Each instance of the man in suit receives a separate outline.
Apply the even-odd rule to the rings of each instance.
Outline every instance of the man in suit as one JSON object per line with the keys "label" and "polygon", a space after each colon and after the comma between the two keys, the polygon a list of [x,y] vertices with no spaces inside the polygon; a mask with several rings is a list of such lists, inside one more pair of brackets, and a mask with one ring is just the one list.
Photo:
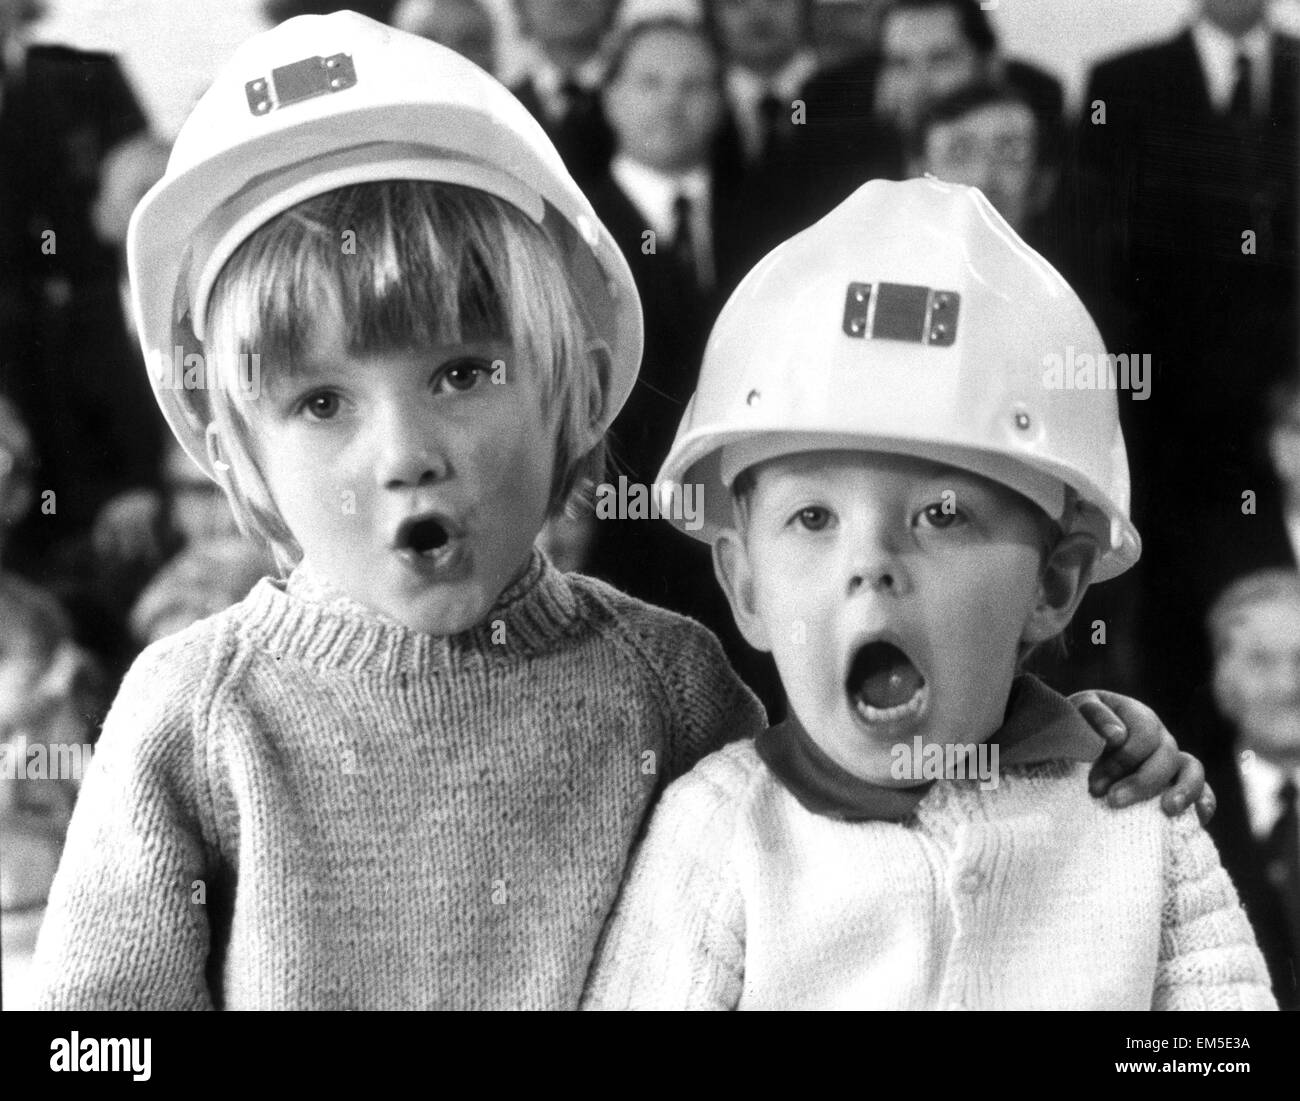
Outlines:
{"label": "man in suit", "polygon": [[12,536],[15,566],[42,575],[50,548],[58,541],[85,533],[102,503],[125,486],[155,478],[161,443],[158,418],[150,410],[147,380],[124,326],[119,304],[117,255],[95,232],[92,216],[104,155],[117,144],[145,128],[145,118],[116,61],[108,55],[26,42],[19,0],[0,0],[0,317],[0,393],[12,398],[32,432],[39,469],[35,487],[54,492]]}
{"label": "man in suit", "polygon": [[1207,620],[1214,654],[1211,690],[1194,696],[1195,711],[1186,727],[1218,798],[1218,811],[1208,827],[1237,888],[1268,963],[1279,1005],[1282,1009],[1300,1009],[1297,972],[1300,967],[1300,824],[1295,797],[1300,780],[1300,575],[1293,569],[1270,569],[1243,576],[1221,593]]}
{"label": "man in suit", "polygon": [[497,65],[497,33],[491,13],[480,0],[398,0],[388,22],[397,29],[424,37],[454,50],[495,76]]}
{"label": "man in suit", "polygon": [[638,476],[652,480],[672,440],[680,415],[695,386],[695,372],[721,299],[744,273],[736,270],[738,247],[737,193],[717,180],[713,156],[715,138],[726,122],[727,106],[720,92],[718,55],[704,29],[666,16],[630,26],[614,49],[604,103],[615,137],[615,151],[608,172],[587,187],[587,196],[626,254],[640,290],[646,318],[646,348],[639,389],[640,398],[657,403],[654,416],[629,402],[629,420],[637,420],[637,439],[621,438]]}
{"label": "man in suit", "polygon": [[622,0],[515,0],[515,13],[526,45],[525,75],[510,89],[542,124],[575,179],[584,184],[605,170],[612,152],[612,136],[601,109],[600,94],[605,77],[605,62],[600,50],[619,12]]}
{"label": "man in suit", "polygon": [[810,43],[812,0],[705,0],[705,16],[721,47],[726,63],[725,90],[744,163],[751,171],[768,163],[795,137],[794,102],[817,67],[817,56]]}
{"label": "man in suit", "polygon": [[860,56],[814,76],[799,94],[807,114],[783,162],[770,169],[762,187],[774,196],[767,204],[788,214],[775,232],[778,240],[818,219],[870,178],[903,178],[908,170],[908,146],[915,143],[917,126],[933,104],[972,83],[1006,83],[1025,99],[1034,112],[1041,159],[1050,170],[1056,163],[1062,125],[1063,91],[1059,81],[1030,64],[1002,57],[993,27],[977,0],[888,0],[880,14],[879,51]]}
{"label": "man in suit", "polygon": [[1172,38],[1101,63],[1091,76],[1079,132],[1079,195],[1072,209],[1087,232],[1074,267],[1084,276],[1084,293],[1114,351],[1150,353],[1153,361],[1150,401],[1121,403],[1134,473],[1134,513],[1145,540],[1142,607],[1147,661],[1141,698],[1167,710],[1208,673],[1198,628],[1209,598],[1197,575],[1211,553],[1232,573],[1252,557],[1250,537],[1210,549],[1205,533],[1236,526],[1252,514],[1272,477],[1264,455],[1254,445],[1265,422],[1264,400],[1270,386],[1294,358],[1296,342],[1297,97],[1300,93],[1300,42],[1268,26],[1266,0],[1201,0],[1192,23]]}
{"label": "man in suit", "polygon": [[811,41],[822,69],[832,68],[874,52],[878,49],[880,16],[887,0],[812,0],[811,27]]}
{"label": "man in suit", "polygon": [[[615,137],[615,151],[608,172],[586,188],[595,210],[620,245],[632,269],[645,311],[646,346],[637,386],[610,431],[610,447],[618,475],[648,486],[654,481],[694,388],[705,341],[723,299],[743,274],[738,265],[746,235],[737,194],[719,182],[714,159],[716,138],[727,117],[719,54],[704,27],[666,16],[628,26],[612,50],[604,106]],[[632,594],[699,619],[721,636],[742,675],[762,667],[743,643],[713,576],[708,550],[657,519],[602,518],[598,521],[591,571]],[[776,682],[751,674],[751,681],[771,705]]]}

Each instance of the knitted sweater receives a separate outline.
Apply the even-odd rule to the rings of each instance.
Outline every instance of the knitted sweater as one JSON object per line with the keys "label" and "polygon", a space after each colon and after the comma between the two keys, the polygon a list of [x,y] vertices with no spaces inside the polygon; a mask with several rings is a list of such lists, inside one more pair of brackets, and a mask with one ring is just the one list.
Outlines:
{"label": "knitted sweater", "polygon": [[749,741],[725,747],[670,787],[656,812],[604,937],[584,1002],[586,1008],[1185,1009],[1275,1008],[1264,963],[1214,846],[1191,811],[1167,819],[1154,800],[1117,812],[1088,796],[1085,764],[1062,761],[1003,768],[998,787],[985,791],[978,781],[938,781],[904,822],[847,822],[811,813],[768,770]]}
{"label": "knitted sweater", "polygon": [[343,598],[329,600],[298,572],[285,585],[263,580],[243,603],[146,649],[125,678],[87,774],[36,951],[38,1004],[52,1008],[406,1008],[411,1007],[574,1008],[635,839],[658,788],[733,734],[761,730],[762,709],[731,671],[715,638],[697,623],[634,600],[592,579],[560,573],[539,554],[482,625],[459,636],[439,637],[412,632]]}

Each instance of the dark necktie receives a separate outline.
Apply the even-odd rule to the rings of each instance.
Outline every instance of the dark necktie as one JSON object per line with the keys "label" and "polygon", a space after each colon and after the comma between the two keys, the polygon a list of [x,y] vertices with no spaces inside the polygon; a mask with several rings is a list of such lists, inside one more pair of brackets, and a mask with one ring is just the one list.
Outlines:
{"label": "dark necktie", "polygon": [[760,140],[758,151],[758,160],[762,161],[772,154],[776,146],[779,130],[779,124],[782,108],[781,101],[769,90],[761,96],[758,102],[758,112]]}
{"label": "dark necktie", "polygon": [[700,276],[698,259],[692,226],[693,207],[690,198],[683,192],[679,192],[673,200],[673,213],[674,217],[672,247],[673,255],[681,277],[693,292],[698,290],[700,285]]}
{"label": "dark necktie", "polygon": [[1249,121],[1253,113],[1252,66],[1249,56],[1240,52],[1236,59],[1236,80],[1229,108],[1229,116],[1235,120],[1244,122]]}
{"label": "dark necktie", "polygon": [[1297,811],[1297,786],[1293,780],[1288,779],[1279,792],[1278,798],[1283,810],[1266,843],[1267,874],[1270,881],[1281,897],[1294,950],[1300,953],[1300,815]]}
{"label": "dark necktie", "polygon": [[570,75],[561,80],[560,89],[563,104],[561,117],[559,121],[563,123],[581,116],[587,109],[593,95]]}

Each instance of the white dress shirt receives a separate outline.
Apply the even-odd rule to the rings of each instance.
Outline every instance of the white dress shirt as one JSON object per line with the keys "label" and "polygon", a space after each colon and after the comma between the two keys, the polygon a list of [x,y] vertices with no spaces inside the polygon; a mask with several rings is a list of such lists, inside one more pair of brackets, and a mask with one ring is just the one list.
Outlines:
{"label": "white dress shirt", "polygon": [[766,78],[750,70],[737,66],[730,67],[725,75],[727,96],[739,129],[746,156],[751,162],[760,155],[763,138],[763,122],[759,105],[765,95],[771,94],[780,102],[787,119],[792,109],[791,105],[817,68],[816,55],[811,49],[804,49],[795,54],[785,66],[770,78]]}
{"label": "white dress shirt", "polygon": [[603,86],[606,66],[603,57],[594,55],[567,74],[539,49],[534,46],[527,46],[523,66],[523,79],[530,81],[538,95],[547,118],[555,123],[562,119],[568,105],[563,89],[566,78],[571,79],[586,92],[598,93]]}
{"label": "white dress shirt", "polygon": [[1284,513],[1284,518],[1289,544],[1294,560],[1300,564],[1300,510],[1288,506]]}
{"label": "white dress shirt", "polygon": [[1226,113],[1229,109],[1237,82],[1237,56],[1244,53],[1249,60],[1253,110],[1255,117],[1265,117],[1269,113],[1272,72],[1272,38],[1270,28],[1261,22],[1241,38],[1234,38],[1209,21],[1201,18],[1192,26],[1192,33],[1212,104],[1219,113]]}
{"label": "white dress shirt", "polygon": [[3,109],[5,85],[13,83],[24,70],[27,45],[20,31],[15,29],[5,40],[3,48],[3,76],[0,80],[0,109]]}
{"label": "white dress shirt", "polygon": [[671,242],[676,228],[675,199],[683,193],[691,203],[691,233],[697,270],[702,287],[713,287],[715,277],[711,223],[712,211],[711,174],[708,168],[701,166],[681,174],[669,174],[641,163],[622,153],[613,158],[610,170],[615,182],[646,219],[647,227],[655,232],[657,239]]}
{"label": "white dress shirt", "polygon": [[1279,795],[1287,779],[1300,786],[1300,767],[1286,768],[1263,758],[1253,751],[1245,750],[1238,755],[1238,765],[1252,833],[1260,841],[1267,840],[1281,815],[1282,806]]}

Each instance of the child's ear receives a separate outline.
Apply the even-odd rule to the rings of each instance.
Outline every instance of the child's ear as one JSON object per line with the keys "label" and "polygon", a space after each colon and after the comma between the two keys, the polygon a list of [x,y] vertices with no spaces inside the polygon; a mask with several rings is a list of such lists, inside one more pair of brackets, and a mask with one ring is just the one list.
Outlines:
{"label": "child's ear", "polygon": [[763,621],[757,612],[753,573],[744,541],[740,533],[732,529],[724,529],[715,539],[712,549],[715,574],[728,600],[737,626],[749,645],[761,651],[770,652],[772,647]]}
{"label": "child's ear", "polygon": [[208,425],[205,434],[205,443],[208,459],[215,474],[219,485],[229,499],[232,494],[232,486],[230,474],[231,469],[230,464],[226,461],[217,424],[213,422]]}
{"label": "child's ear", "polygon": [[602,340],[593,339],[588,342],[585,349],[593,373],[598,384],[590,389],[588,413],[588,439],[584,441],[585,448],[595,447],[604,431],[601,427],[609,400],[612,377],[612,355],[608,345]]}
{"label": "child's ear", "polygon": [[1023,641],[1036,644],[1059,635],[1070,622],[1092,579],[1098,552],[1097,543],[1091,536],[1077,532],[1065,536],[1049,551],[1041,569],[1036,602],[1023,631]]}

